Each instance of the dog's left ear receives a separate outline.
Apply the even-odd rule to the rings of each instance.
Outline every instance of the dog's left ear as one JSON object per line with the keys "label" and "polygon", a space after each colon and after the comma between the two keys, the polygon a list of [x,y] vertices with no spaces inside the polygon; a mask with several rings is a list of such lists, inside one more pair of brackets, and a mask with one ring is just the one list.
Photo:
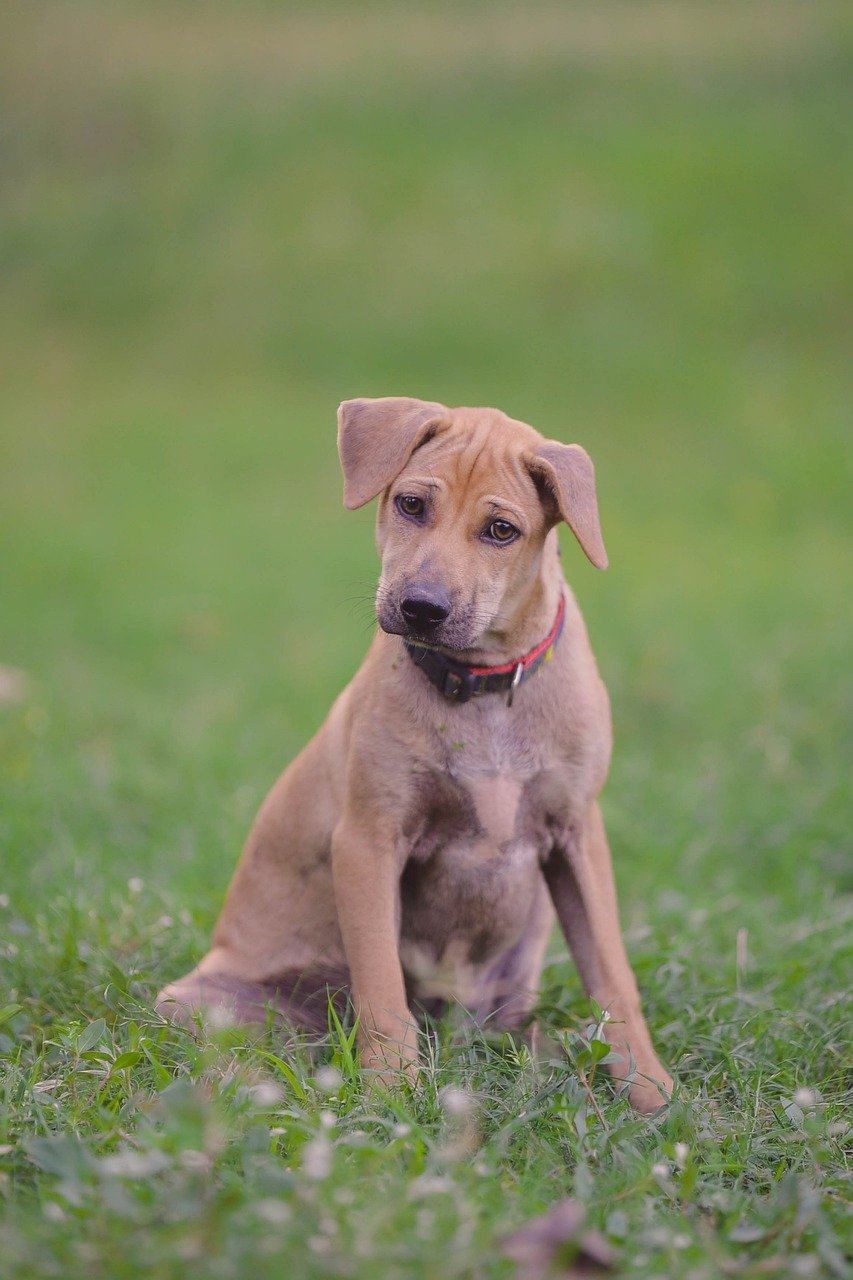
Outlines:
{"label": "dog's left ear", "polygon": [[344,476],[344,505],[349,509],[358,508],[375,497],[392,482],[401,471],[416,448],[425,441],[448,411],[443,404],[405,397],[386,397],[374,399],[363,398],[343,401],[338,410],[338,449]]}
{"label": "dog's left ear", "polygon": [[527,461],[533,477],[544,491],[546,505],[550,506],[554,523],[561,518],[569,525],[589,560],[600,570],[608,567],[608,556],[604,545],[599,516],[594,466],[587,452],[579,445],[545,441]]}

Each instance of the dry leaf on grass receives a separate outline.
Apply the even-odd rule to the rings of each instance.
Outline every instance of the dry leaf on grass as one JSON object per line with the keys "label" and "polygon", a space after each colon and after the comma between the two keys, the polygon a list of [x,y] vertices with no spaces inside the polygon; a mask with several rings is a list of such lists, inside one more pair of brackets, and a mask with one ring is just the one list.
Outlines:
{"label": "dry leaf on grass", "polygon": [[612,1269],[614,1258],[613,1250],[603,1236],[596,1230],[582,1230],[584,1211],[581,1205],[571,1197],[565,1197],[544,1214],[525,1223],[503,1241],[502,1251],[516,1262],[516,1280],[569,1280],[601,1274]]}

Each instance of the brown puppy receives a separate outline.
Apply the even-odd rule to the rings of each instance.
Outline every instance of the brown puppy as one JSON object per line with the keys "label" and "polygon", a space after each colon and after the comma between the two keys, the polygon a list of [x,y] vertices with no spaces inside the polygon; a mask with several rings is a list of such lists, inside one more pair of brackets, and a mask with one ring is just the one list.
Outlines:
{"label": "brown puppy", "polygon": [[157,1007],[173,1014],[222,1003],[239,1018],[258,1018],[271,1003],[300,1026],[323,1028],[328,991],[350,992],[358,1015],[361,1063],[387,1078],[399,1067],[416,1074],[417,1049],[412,1004],[436,1009],[450,997],[493,1025],[514,1027],[525,1022],[534,1004],[555,907],[587,992],[609,1011],[608,1036],[623,1060],[611,1067],[617,1078],[627,1073],[630,1049],[638,1065],[630,1100],[644,1112],[659,1107],[673,1083],[654,1053],[620,935],[610,857],[597,799],[607,774],[611,747],[609,704],[577,605],[562,576],[555,525],[565,519],[592,563],[606,568],[592,462],[581,447],[556,443],[494,409],[456,408],[405,398],[345,401],[338,412],[345,506],[354,509],[380,495],[376,536],[383,563],[377,596],[378,631],[363,665],[333,706],[325,724],[279,779],[259,812],[228,893],[210,950],[195,970],[161,992]]}

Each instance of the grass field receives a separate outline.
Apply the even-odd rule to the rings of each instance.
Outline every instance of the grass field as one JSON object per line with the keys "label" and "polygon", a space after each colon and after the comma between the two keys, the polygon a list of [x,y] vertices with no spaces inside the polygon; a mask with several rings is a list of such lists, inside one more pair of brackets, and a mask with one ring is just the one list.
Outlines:
{"label": "grass field", "polygon": [[[618,1252],[618,1274],[633,1277],[844,1275],[848,946],[850,553],[847,350],[851,187],[849,22],[834,4],[373,5],[84,3],[9,5],[0,19],[2,222],[0,226],[0,460],[0,1274],[5,1278],[510,1277],[500,1238],[563,1194],[575,1194]],[[500,406],[551,435],[585,444],[597,463],[611,571],[597,576],[567,539],[564,552],[614,704],[617,751],[604,799],[629,943],[654,1037],[681,1084],[665,1114],[641,1121],[600,1081],[582,1086],[588,1008],[558,940],[546,975],[545,1026],[578,1032],[562,1059],[534,1064],[521,1048],[443,1026],[422,1090],[383,1101],[364,1091],[342,1031],[315,1054],[275,1033],[254,1042],[223,1029],[196,1040],[152,1015],[151,995],[200,955],[252,813],[277,773],[314,730],[367,647],[363,607],[376,573],[370,513],[341,510],[333,412],[343,396],[390,393]]]}

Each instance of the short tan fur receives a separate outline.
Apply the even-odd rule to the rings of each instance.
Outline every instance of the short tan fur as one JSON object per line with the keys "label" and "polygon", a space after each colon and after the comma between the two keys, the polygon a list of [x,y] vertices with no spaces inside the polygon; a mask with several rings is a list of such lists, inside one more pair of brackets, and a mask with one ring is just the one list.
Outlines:
{"label": "short tan fur", "polygon": [[[621,937],[610,854],[598,802],[612,752],[610,711],[581,614],[562,572],[555,525],[565,520],[593,565],[607,567],[592,461],[581,447],[546,440],[533,428],[494,409],[448,407],[405,397],[345,401],[339,408],[339,446],[348,508],[379,498],[376,531],[382,567],[377,596],[378,629],[361,668],[333,705],[323,726],[278,780],[256,817],[215,929],[212,948],[193,971],[164,989],[157,1006],[168,1015],[185,1017],[203,1006],[224,1005],[238,1018],[259,1019],[270,1004],[297,1025],[322,1029],[328,991],[351,997],[358,1017],[361,1063],[388,1084],[401,1069],[417,1077],[417,1011],[454,999],[491,1025],[523,1029],[534,1008],[543,958],[556,911],[585,988],[611,1014],[606,1030],[621,1059],[610,1068],[618,1079],[637,1061],[628,1096],[640,1111],[654,1111],[671,1092],[672,1080],[655,1055]],[[405,638],[429,644],[465,662],[489,665],[514,661],[550,632],[562,594],[566,604],[565,624],[552,658],[520,686],[512,703],[492,692],[458,706],[444,698],[404,651]]]}

